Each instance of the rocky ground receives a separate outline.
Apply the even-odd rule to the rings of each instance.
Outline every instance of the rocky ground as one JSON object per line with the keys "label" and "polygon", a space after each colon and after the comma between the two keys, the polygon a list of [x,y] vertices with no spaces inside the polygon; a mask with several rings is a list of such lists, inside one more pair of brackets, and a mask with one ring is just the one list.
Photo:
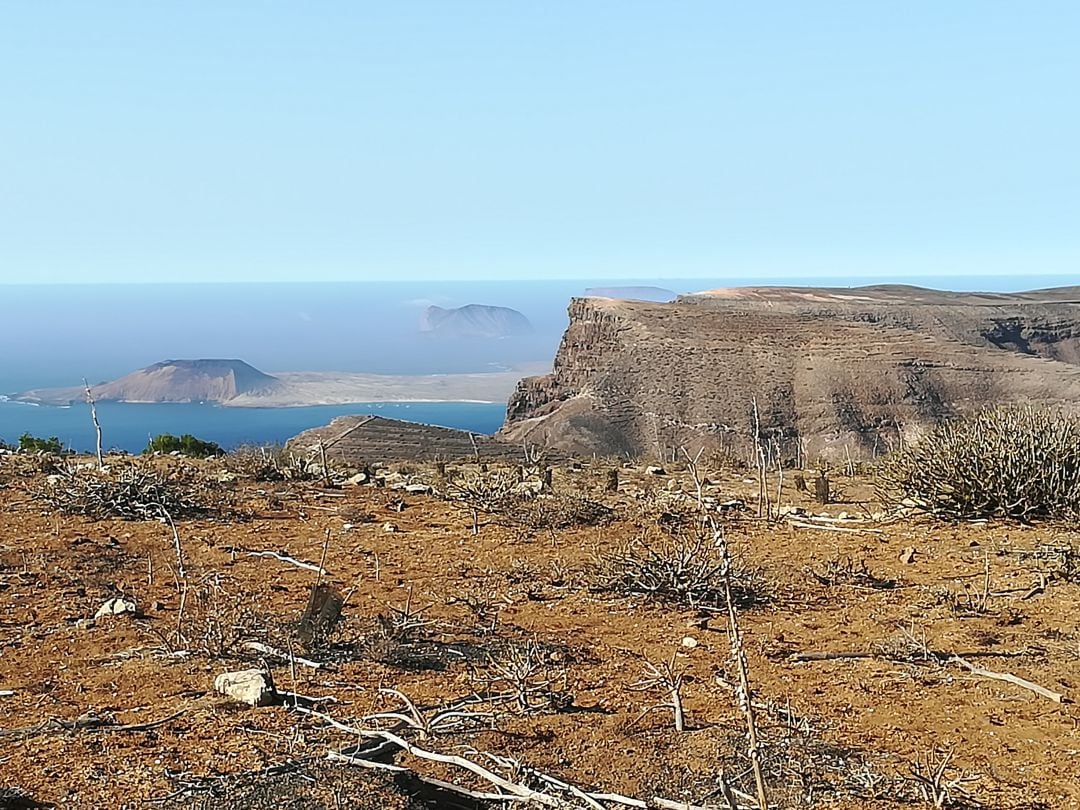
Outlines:
{"label": "rocky ground", "polygon": [[[663,560],[693,537],[695,485],[686,470],[619,469],[619,492],[609,492],[610,464],[567,466],[553,470],[554,495],[502,514],[479,511],[477,535],[468,503],[481,503],[475,483],[503,473],[463,469],[452,487],[433,469],[399,468],[379,485],[253,480],[214,463],[159,462],[157,468],[211,507],[204,515],[168,522],[65,515],[41,497],[66,485],[11,455],[0,465],[0,786],[59,807],[346,808],[481,807],[419,783],[409,771],[482,793],[495,788],[462,768],[391,750],[382,759],[407,771],[373,770],[326,758],[366,740],[345,729],[392,730],[423,751],[458,756],[575,807],[626,807],[553,787],[537,771],[589,792],[723,807],[720,775],[737,790],[754,793],[726,614],[708,595],[693,605],[630,591],[618,562],[647,548]],[[1080,549],[1075,532],[1065,526],[949,525],[883,516],[866,478],[834,478],[835,503],[822,506],[785,483],[783,519],[770,522],[756,516],[756,484],[741,471],[710,471],[703,493],[735,556],[741,626],[771,806],[1080,808],[1080,715],[1070,698],[1080,698]],[[340,620],[328,636],[302,641],[295,630],[319,578],[345,597]],[[268,670],[278,697],[266,706],[245,706],[214,690],[218,675],[251,668]],[[686,730],[675,729],[664,677],[679,679]],[[282,660],[266,648],[289,652],[320,666]],[[433,482],[435,493],[394,487]]]}

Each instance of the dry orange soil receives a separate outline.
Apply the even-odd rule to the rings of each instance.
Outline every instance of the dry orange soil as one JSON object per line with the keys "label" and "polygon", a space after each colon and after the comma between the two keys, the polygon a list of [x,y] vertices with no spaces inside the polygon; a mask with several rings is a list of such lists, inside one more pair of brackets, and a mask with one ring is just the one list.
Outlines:
{"label": "dry orange soil", "polygon": [[[475,707],[497,711],[496,725],[413,739],[426,748],[483,760],[485,751],[507,756],[584,788],[719,806],[718,772],[753,792],[745,757],[745,726],[728,683],[736,681],[724,615],[594,589],[594,563],[646,529],[634,496],[650,486],[691,488],[684,473],[659,477],[626,470],[619,495],[600,495],[605,469],[556,470],[554,488],[605,498],[621,517],[610,525],[535,532],[485,521],[475,537],[466,512],[434,496],[356,485],[321,494],[312,484],[236,482],[231,495],[247,519],[179,521],[188,593],[183,611],[171,530],[159,522],[94,521],[54,514],[27,494],[41,481],[11,474],[0,483],[0,788],[20,788],[38,800],[69,808],[170,806],[307,808],[422,806],[383,774],[325,761],[326,753],[357,741],[319,719],[279,706],[252,708],[231,703],[213,690],[216,674],[258,664],[238,647],[212,652],[215,621],[284,646],[307,601],[314,573],[249,551],[270,550],[317,563],[329,531],[325,568],[348,598],[332,644],[308,655],[329,664],[318,670],[268,659],[278,689],[329,700],[318,708],[345,724],[364,725],[361,716],[400,705],[377,690],[391,686],[429,711],[479,691],[490,661],[534,641],[562,699],[553,710],[521,715],[508,705]],[[911,770],[949,750],[944,782],[961,782],[971,801],[954,790],[955,807],[1080,808],[1080,714],[1075,703],[1058,703],[1010,683],[977,676],[946,659],[952,652],[985,669],[1019,676],[1069,698],[1080,698],[1080,572],[1023,554],[1048,544],[1077,546],[1075,532],[1055,526],[947,525],[918,520],[856,524],[860,531],[837,532],[761,522],[748,511],[728,523],[728,538],[743,566],[760,568],[767,599],[740,614],[774,808],[926,806]],[[686,732],[675,732],[661,694],[630,688],[642,680],[644,661],[669,662],[685,675]],[[829,514],[874,512],[866,482],[842,480],[847,502],[818,508],[800,493],[783,501]],[[425,623],[405,642],[380,637],[378,618],[402,609],[410,596]],[[714,473],[707,493],[751,501],[752,487],[740,473]],[[477,789],[466,773],[398,755],[396,762]],[[106,599],[124,595],[140,612],[86,622]],[[867,657],[798,661],[804,653],[866,653]],[[260,769],[292,765],[285,776],[263,776]]]}

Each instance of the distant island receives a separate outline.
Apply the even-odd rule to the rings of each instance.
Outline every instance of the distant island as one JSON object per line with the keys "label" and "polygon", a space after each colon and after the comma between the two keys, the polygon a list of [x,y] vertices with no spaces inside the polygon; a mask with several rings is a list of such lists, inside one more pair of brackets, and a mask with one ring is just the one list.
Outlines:
{"label": "distant island", "polygon": [[490,305],[471,304],[456,308],[444,308],[430,305],[425,311],[421,320],[420,331],[444,337],[465,338],[503,338],[531,334],[534,328],[529,320],[520,312],[512,308]]}
{"label": "distant island", "polygon": [[[233,407],[296,407],[344,404],[356,402],[506,402],[522,373],[530,369],[545,370],[547,363],[532,363],[499,372],[419,375],[379,375],[350,372],[279,372],[267,374],[243,361],[234,359],[164,360],[114,380],[91,385],[92,394],[97,402],[150,403],[208,403]],[[81,385],[63,388],[35,389],[12,396],[17,401],[49,405],[65,405],[85,401],[85,390]]]}

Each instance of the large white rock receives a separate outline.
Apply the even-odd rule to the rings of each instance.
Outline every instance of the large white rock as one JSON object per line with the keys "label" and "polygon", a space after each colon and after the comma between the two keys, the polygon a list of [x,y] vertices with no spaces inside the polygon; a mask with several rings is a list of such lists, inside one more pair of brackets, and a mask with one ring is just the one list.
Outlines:
{"label": "large white rock", "polygon": [[236,701],[253,706],[266,706],[273,705],[278,702],[278,696],[271,679],[266,672],[260,669],[251,669],[242,671],[226,672],[218,675],[213,685],[216,691]]}
{"label": "large white rock", "polygon": [[94,618],[99,619],[109,616],[136,612],[136,606],[134,602],[121,598],[113,598],[106,601],[97,611]]}

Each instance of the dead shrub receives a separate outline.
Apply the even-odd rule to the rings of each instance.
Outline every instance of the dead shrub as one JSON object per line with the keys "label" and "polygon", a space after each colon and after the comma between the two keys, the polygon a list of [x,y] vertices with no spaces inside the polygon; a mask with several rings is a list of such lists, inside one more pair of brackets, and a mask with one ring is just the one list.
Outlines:
{"label": "dead shrub", "polygon": [[71,462],[62,455],[43,452],[29,453],[10,450],[0,450],[0,471],[12,478],[32,478],[42,475],[50,475],[60,472]]}
{"label": "dead shrub", "polygon": [[512,643],[488,655],[485,664],[474,671],[473,681],[479,695],[484,701],[505,703],[521,714],[534,714],[558,711],[566,708],[573,703],[573,697],[566,692],[566,670],[558,665],[551,652],[534,639],[521,643]]}
{"label": "dead shrub", "polygon": [[229,453],[225,460],[225,466],[227,470],[241,477],[258,482],[308,481],[321,477],[321,472],[311,467],[304,459],[280,445],[247,445],[240,447]]}
{"label": "dead shrub", "polygon": [[531,475],[527,467],[461,472],[437,483],[437,489],[449,503],[470,513],[473,533],[479,533],[481,514],[499,525],[535,532],[544,531],[551,533],[553,540],[557,531],[580,526],[597,526],[610,522],[614,516],[613,510],[601,503],[580,495],[562,492],[553,492],[543,470]]}
{"label": "dead shrub", "polygon": [[895,579],[879,577],[871,572],[865,558],[856,559],[849,556],[838,556],[826,560],[820,567],[808,570],[812,577],[825,587],[844,586],[877,590],[888,590],[898,587]]}
{"label": "dead shrub", "polygon": [[181,607],[176,627],[168,634],[155,631],[172,651],[185,651],[214,660],[239,657],[245,641],[268,641],[274,634],[269,619],[255,610],[251,594],[242,590],[238,583],[216,572],[205,576],[187,587],[181,595]]}
{"label": "dead shrub", "polygon": [[638,595],[693,607],[713,607],[723,604],[725,597],[725,585],[729,580],[736,607],[749,607],[757,605],[767,600],[764,578],[760,570],[743,567],[736,562],[730,566],[726,563],[721,549],[710,534],[701,530],[675,534],[646,530],[639,537],[628,542],[611,552],[598,556],[594,565],[594,585],[602,590],[625,595]]}
{"label": "dead shrub", "polygon": [[357,504],[346,504],[338,508],[337,515],[343,522],[354,526],[374,523],[378,519],[376,514],[365,508]]}
{"label": "dead shrub", "polygon": [[473,535],[479,533],[479,515],[503,514],[519,498],[520,479],[505,470],[485,471],[462,473],[447,480],[440,491],[444,498],[452,504],[469,512],[471,517]]}
{"label": "dead shrub", "polygon": [[603,504],[581,496],[565,493],[558,493],[553,495],[542,495],[534,498],[520,497],[508,499],[503,506],[502,515],[513,525],[536,531],[562,530],[576,527],[605,525],[614,519],[614,511]]}
{"label": "dead shrub", "polygon": [[948,519],[1010,518],[1022,520],[1069,517],[1080,511],[1080,418],[1028,407],[993,409],[945,423],[913,445],[892,454],[878,468],[878,489],[884,500]]}
{"label": "dead shrub", "polygon": [[36,499],[45,503],[52,509],[66,515],[80,515],[95,520],[114,518],[133,521],[162,519],[167,515],[174,519],[197,518],[226,510],[223,494],[194,467],[184,466],[161,467],[143,463],[136,463],[104,470],[78,465],[67,465],[59,472],[44,479],[32,493]]}
{"label": "dead shrub", "polygon": [[954,768],[952,764],[954,749],[935,749],[910,764],[909,782],[924,803],[936,809],[974,807],[976,802],[967,787],[978,780],[978,776]]}
{"label": "dead shrub", "polygon": [[1048,580],[1055,580],[1067,582],[1080,583],[1080,545],[1074,542],[1043,543],[1033,549],[1014,552],[1023,566]]}

